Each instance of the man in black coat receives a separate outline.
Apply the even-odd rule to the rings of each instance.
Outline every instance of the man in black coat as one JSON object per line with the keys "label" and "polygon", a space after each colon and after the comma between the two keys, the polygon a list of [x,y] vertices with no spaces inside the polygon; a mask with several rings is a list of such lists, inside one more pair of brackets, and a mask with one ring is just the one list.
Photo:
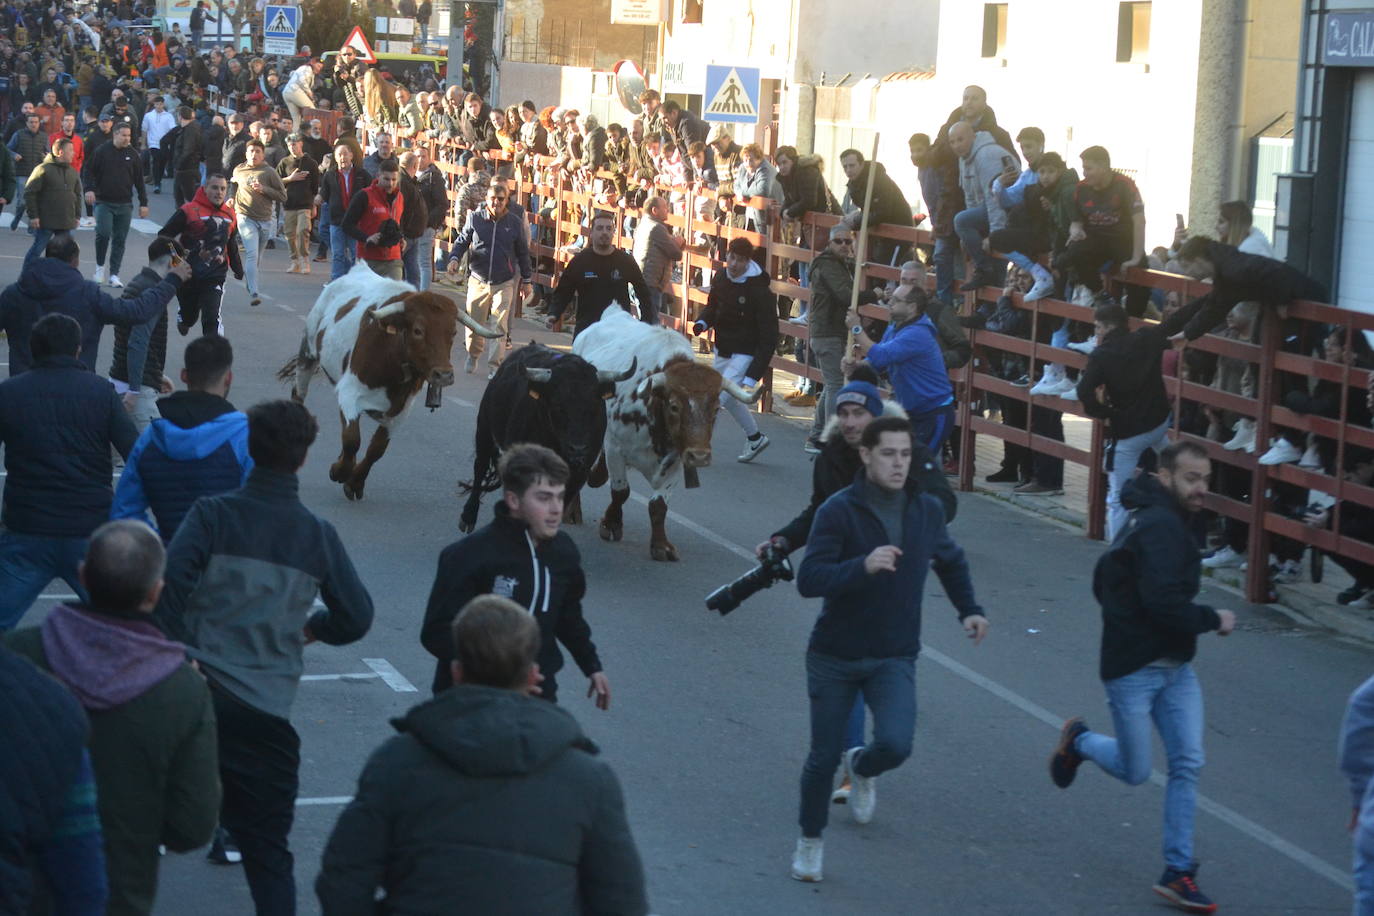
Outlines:
{"label": "man in black coat", "polygon": [[1050,763],[1051,778],[1059,787],[1068,788],[1083,760],[1091,760],[1114,778],[1136,786],[1150,778],[1152,755],[1151,722],[1159,732],[1168,758],[1164,827],[1165,871],[1153,890],[1181,909],[1208,914],[1216,908],[1196,886],[1193,831],[1198,779],[1203,760],[1204,717],[1201,687],[1191,665],[1199,634],[1215,631],[1223,637],[1234,629],[1235,613],[1196,603],[1201,574],[1200,557],[1188,518],[1202,508],[1212,467],[1203,446],[1185,441],[1172,444],[1160,452],[1158,477],[1146,475],[1131,482],[1124,496],[1132,518],[1095,565],[1093,592],[1102,609],[1103,626],[1099,670],[1112,708],[1116,737],[1091,731],[1080,717],[1067,720]]}
{"label": "man in black coat", "polygon": [[454,624],[440,627],[453,686],[392,722],[399,732],[373,754],[360,777],[356,795],[338,819],[327,845],[315,888],[326,916],[377,912],[379,897],[388,912],[423,913],[459,907],[469,913],[587,913],[641,916],[648,912],[642,865],[627,823],[620,784],[568,712],[526,695],[538,689],[542,620],[508,598],[482,594],[465,602]]}
{"label": "man in black coat", "polygon": [[86,601],[77,569],[85,556],[88,536],[108,518],[113,498],[111,448],[127,458],[138,434],[113,387],[80,361],[82,329],[75,319],[54,312],[34,323],[29,340],[34,363],[31,369],[0,384],[0,443],[4,444],[6,472],[0,535],[0,632],[14,627],[52,579],[60,578]]}
{"label": "man in black coat", "polygon": [[[769,278],[753,258],[754,248],[750,240],[740,237],[729,240],[725,269],[717,272],[712,281],[707,303],[692,326],[697,336],[714,327],[714,366],[724,378],[751,388],[764,380],[779,334],[775,301]],[[722,390],[720,403],[745,432],[747,439],[744,450],[736,459],[742,463],[750,462],[770,444],[768,437],[762,433],[748,406]]]}
{"label": "man in black coat", "polygon": [[173,149],[172,162],[175,204],[179,207],[193,198],[200,185],[200,166],[205,157],[205,142],[203,134],[192,109],[184,104],[176,112],[180,129]]}
{"label": "man in black coat", "polygon": [[581,607],[586,585],[577,548],[568,533],[560,531],[565,486],[569,473],[566,463],[552,450],[535,444],[522,444],[504,452],[499,467],[504,496],[496,508],[496,518],[488,525],[442,551],[421,631],[421,643],[438,660],[432,687],[436,695],[452,685],[453,648],[449,629],[458,613],[474,597],[490,593],[511,599],[526,608],[538,620],[543,646],[538,656],[543,698],[556,703],[558,686],[555,677],[564,662],[557,643],[566,647],[589,680],[588,697],[595,695],[598,708],[608,709],[612,693]]}
{"label": "man in black coat", "polygon": [[914,225],[911,207],[897,184],[887,173],[881,163],[865,161],[864,155],[856,149],[848,149],[841,153],[840,162],[847,180],[848,201],[855,209],[849,210],[844,218],[846,225],[857,232],[862,224],[863,208],[869,181],[869,172],[873,172],[868,224],[870,232],[866,261],[895,266],[911,258],[911,245],[896,239],[875,236],[870,233],[877,225],[888,224],[910,227]]}

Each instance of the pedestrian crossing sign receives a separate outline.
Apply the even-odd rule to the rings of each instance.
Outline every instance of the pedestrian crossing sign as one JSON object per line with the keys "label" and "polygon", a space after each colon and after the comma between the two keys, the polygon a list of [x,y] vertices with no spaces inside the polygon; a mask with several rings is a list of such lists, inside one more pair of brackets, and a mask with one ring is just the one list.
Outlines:
{"label": "pedestrian crossing sign", "polygon": [[703,113],[703,119],[707,121],[752,124],[759,121],[760,70],[756,68],[740,67],[724,65],[707,65],[704,97],[707,101]]}
{"label": "pedestrian crossing sign", "polygon": [[296,6],[278,5],[266,5],[264,12],[264,54],[295,56],[297,48],[296,43],[300,20],[300,8]]}

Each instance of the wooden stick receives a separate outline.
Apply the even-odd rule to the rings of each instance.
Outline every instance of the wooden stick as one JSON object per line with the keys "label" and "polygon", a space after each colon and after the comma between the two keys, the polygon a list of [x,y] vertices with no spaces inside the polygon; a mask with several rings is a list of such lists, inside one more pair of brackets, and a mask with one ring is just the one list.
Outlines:
{"label": "wooden stick", "polygon": [[[860,276],[867,257],[867,246],[872,194],[877,164],[876,160],[880,134],[874,133],[872,153],[868,161],[868,173],[861,215],[861,223],[855,249],[855,273],[851,291],[850,311],[856,311],[860,292]],[[847,352],[852,355],[857,355],[857,349],[855,329],[852,325],[848,330],[848,341]]]}

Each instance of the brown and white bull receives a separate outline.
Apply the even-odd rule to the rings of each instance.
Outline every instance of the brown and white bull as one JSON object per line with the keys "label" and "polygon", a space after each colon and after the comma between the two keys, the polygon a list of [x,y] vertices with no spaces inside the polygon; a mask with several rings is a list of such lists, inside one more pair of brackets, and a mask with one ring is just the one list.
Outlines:
{"label": "brown and white bull", "polygon": [[[678,332],[640,322],[614,303],[607,307],[601,318],[576,337],[572,351],[602,371],[620,374],[637,365],[636,371],[616,385],[616,393],[607,403],[608,419],[603,456],[611,487],[611,501],[599,526],[600,537],[617,542],[623,537],[623,506],[630,496],[627,467],[638,469],[655,492],[648,505],[652,528],[650,550],[653,560],[679,560],[678,551],[665,534],[668,494],[685,473],[689,486],[695,486],[696,470],[710,465],[712,432],[722,392],[744,403],[755,403],[762,394],[762,385],[751,392],[696,361],[691,343]],[[602,482],[594,472],[588,483],[597,487]]]}
{"label": "brown and white bull", "polygon": [[[361,499],[369,472],[388,447],[392,434],[421,388],[428,384],[443,387],[452,384],[455,376],[450,356],[459,321],[482,337],[500,337],[503,331],[488,329],[446,297],[432,292],[418,292],[409,284],[379,276],[360,260],[347,274],[325,285],[308,318],[298,354],[279,371],[278,379],[293,382],[292,399],[304,403],[313,374],[321,370],[335,387],[342,424],[342,450],[329,472],[331,480],[342,484],[345,496],[351,500]],[[379,422],[361,462],[355,461],[361,444],[360,418],[365,415]]]}

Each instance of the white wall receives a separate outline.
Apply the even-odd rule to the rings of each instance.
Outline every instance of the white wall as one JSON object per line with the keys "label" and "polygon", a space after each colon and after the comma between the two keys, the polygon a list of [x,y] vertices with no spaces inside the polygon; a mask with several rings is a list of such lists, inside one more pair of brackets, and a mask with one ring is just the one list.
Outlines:
{"label": "white wall", "polygon": [[982,4],[966,0],[955,0],[943,4],[936,0],[801,0],[794,79],[807,82],[817,81],[824,71],[832,84],[846,73],[853,72],[851,83],[869,73],[876,77],[898,71],[932,69],[935,65],[942,4],[946,8],[962,6],[979,8],[980,24]]}

